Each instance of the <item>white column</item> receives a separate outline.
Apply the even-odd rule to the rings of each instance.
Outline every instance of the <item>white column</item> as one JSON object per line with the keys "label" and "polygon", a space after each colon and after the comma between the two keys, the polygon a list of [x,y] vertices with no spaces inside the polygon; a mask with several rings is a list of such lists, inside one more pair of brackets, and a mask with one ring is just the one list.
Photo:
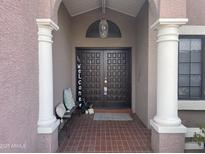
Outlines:
{"label": "white column", "polygon": [[39,50],[38,54],[39,58],[39,110],[38,129],[38,133],[48,134],[53,132],[58,126],[59,122],[54,115],[53,110],[54,110],[53,105],[53,72],[52,51],[52,42],[53,44],[52,37],[52,30],[56,30],[60,29],[58,27],[52,20],[48,19],[37,19],[38,31],[38,38]]}
{"label": "white column", "polygon": [[[181,127],[182,131],[183,129],[181,126],[181,121],[178,116],[178,44],[179,30],[179,26],[186,23],[189,20],[185,19],[159,19],[155,25],[154,26],[158,31],[158,36],[157,34],[158,39],[157,41],[158,45],[157,52],[157,111],[156,115],[152,121],[151,119],[151,125],[157,129],[159,132],[161,128],[170,127]],[[170,132],[169,128],[167,131]]]}

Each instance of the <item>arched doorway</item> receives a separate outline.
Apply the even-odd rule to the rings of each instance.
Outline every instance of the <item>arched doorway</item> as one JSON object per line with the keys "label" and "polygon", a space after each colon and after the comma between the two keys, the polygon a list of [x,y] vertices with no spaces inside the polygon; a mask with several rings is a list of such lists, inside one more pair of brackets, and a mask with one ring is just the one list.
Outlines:
{"label": "arched doorway", "polygon": [[[52,22],[49,23],[53,23],[56,22],[54,23],[58,23],[59,21],[58,13],[60,8],[61,10],[61,7],[60,7],[62,3],[62,1],[55,1],[54,6],[52,9],[51,15],[51,19],[55,22]],[[54,33],[54,46],[56,42],[57,42],[55,37],[56,37]],[[53,102],[53,105],[58,102],[55,102],[57,101]],[[55,58],[58,56],[54,56]],[[53,51],[56,52],[54,54],[58,52]],[[61,74],[60,72],[59,74]]]}

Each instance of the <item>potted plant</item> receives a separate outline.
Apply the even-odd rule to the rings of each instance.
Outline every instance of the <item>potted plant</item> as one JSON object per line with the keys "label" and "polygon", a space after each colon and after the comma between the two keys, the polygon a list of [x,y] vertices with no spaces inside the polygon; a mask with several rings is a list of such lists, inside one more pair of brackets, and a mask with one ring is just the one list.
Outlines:
{"label": "potted plant", "polygon": [[200,133],[195,133],[193,139],[193,140],[199,144],[199,145],[204,144],[204,148],[205,146],[205,125],[203,125],[199,127],[201,131]]}

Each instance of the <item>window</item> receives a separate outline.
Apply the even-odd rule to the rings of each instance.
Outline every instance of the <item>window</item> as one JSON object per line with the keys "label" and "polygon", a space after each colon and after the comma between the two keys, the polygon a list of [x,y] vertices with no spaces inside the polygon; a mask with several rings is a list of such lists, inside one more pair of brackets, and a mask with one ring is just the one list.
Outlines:
{"label": "window", "polygon": [[[108,24],[108,38],[119,38],[123,37],[121,35],[120,27],[119,29],[118,25],[113,22],[109,20],[107,20]],[[86,33],[86,38],[100,38],[99,29],[100,20],[98,20],[96,21],[90,25]]]}
{"label": "window", "polygon": [[203,38],[199,37],[181,37],[179,43],[179,55],[178,78],[178,98],[182,100],[187,100],[202,99],[204,98],[203,93],[203,66],[202,60],[203,54]]}

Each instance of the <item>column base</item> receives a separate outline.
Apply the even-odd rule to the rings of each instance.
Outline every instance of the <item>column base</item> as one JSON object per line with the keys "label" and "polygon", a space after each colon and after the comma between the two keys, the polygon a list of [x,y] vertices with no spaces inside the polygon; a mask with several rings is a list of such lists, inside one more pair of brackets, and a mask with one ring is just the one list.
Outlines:
{"label": "column base", "polygon": [[44,125],[46,126],[42,125],[39,125],[38,128],[38,134],[50,134],[54,132],[58,126],[59,126],[60,122],[61,121],[57,120],[55,121],[49,125]]}
{"label": "column base", "polygon": [[181,119],[180,121],[179,117],[172,118],[166,119],[168,118],[163,119],[158,117],[159,116],[155,116],[153,120],[154,122],[160,124],[160,125],[171,126],[176,126],[181,125]]}
{"label": "column base", "polygon": [[158,124],[156,124],[152,119],[150,123],[152,127],[151,134],[152,132],[151,138],[151,142],[152,150],[156,153],[176,153],[183,153],[184,151],[185,143],[185,139],[186,127],[185,127],[182,125],[177,126],[173,127],[172,126],[170,127],[161,126]]}
{"label": "column base", "polygon": [[161,125],[157,123],[153,120],[150,120],[150,125],[159,133],[186,133],[187,130],[185,126],[181,124],[177,126],[167,126]]}
{"label": "column base", "polygon": [[37,148],[38,148],[37,152],[40,153],[53,153],[57,152],[58,148],[58,129],[56,129],[50,134],[39,134],[38,137],[39,138],[38,141]]}

